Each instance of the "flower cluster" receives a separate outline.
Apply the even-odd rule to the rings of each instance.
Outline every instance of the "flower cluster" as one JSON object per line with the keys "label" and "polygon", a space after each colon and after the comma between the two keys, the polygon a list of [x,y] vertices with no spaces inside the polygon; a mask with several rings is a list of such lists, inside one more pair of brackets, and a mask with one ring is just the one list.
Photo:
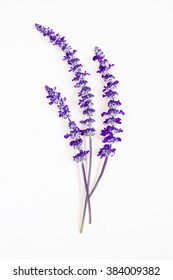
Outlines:
{"label": "flower cluster", "polygon": [[61,50],[65,53],[64,60],[66,60],[70,67],[70,71],[74,73],[74,77],[73,77],[72,81],[76,82],[75,83],[74,87],[79,89],[78,93],[79,101],[78,105],[82,108],[83,108],[83,114],[85,117],[85,119],[81,121],[81,124],[85,125],[86,127],[87,128],[82,130],[82,135],[87,136],[93,136],[95,133],[95,128],[92,126],[95,121],[92,117],[95,111],[93,108],[93,103],[92,99],[94,96],[91,92],[91,88],[87,85],[88,81],[86,80],[86,76],[90,74],[82,70],[82,65],[79,59],[80,58],[77,58],[75,54],[77,51],[72,49],[72,48],[66,41],[65,37],[63,37],[59,34],[55,34],[55,32],[51,29],[38,24],[35,24],[35,26],[39,32],[41,32],[44,36],[48,36],[50,40],[50,42],[54,45],[56,45],[61,48]]}
{"label": "flower cluster", "polygon": [[108,104],[108,111],[101,114],[102,117],[106,116],[107,117],[103,123],[107,126],[101,131],[101,134],[104,138],[102,142],[107,144],[105,144],[100,150],[97,155],[101,157],[101,158],[107,156],[111,156],[115,154],[116,149],[112,147],[112,144],[116,142],[120,142],[121,138],[116,135],[119,133],[124,131],[120,128],[116,128],[118,124],[121,124],[121,120],[120,115],[124,115],[123,111],[118,109],[118,108],[121,104],[121,103],[118,99],[118,94],[116,90],[116,87],[119,82],[116,80],[114,76],[110,73],[110,68],[115,64],[110,64],[103,53],[100,48],[96,47],[95,48],[95,54],[93,58],[94,62],[96,59],[99,63],[99,69],[96,73],[100,73],[105,83],[105,85],[103,91],[103,95],[104,99],[105,97],[109,99]]}
{"label": "flower cluster", "polygon": [[52,88],[51,88],[46,85],[45,88],[48,94],[47,97],[50,101],[49,103],[50,105],[54,104],[58,107],[58,111],[59,117],[63,118],[68,120],[68,124],[70,131],[70,133],[64,136],[66,139],[69,138],[71,139],[70,143],[70,147],[71,146],[79,152],[74,156],[73,157],[75,162],[80,162],[84,160],[86,160],[87,155],[89,151],[87,151],[83,150],[82,145],[83,141],[81,137],[82,134],[80,129],[78,127],[74,121],[71,121],[70,116],[70,111],[68,105],[65,104],[66,99],[65,97],[61,97],[61,94],[60,93],[56,91],[56,87]]}

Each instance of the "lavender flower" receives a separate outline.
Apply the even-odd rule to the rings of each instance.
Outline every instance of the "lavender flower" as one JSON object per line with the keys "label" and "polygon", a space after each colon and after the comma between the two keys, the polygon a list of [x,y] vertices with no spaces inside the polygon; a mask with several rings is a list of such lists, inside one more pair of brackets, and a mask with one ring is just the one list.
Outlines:
{"label": "lavender flower", "polygon": [[65,104],[66,99],[65,97],[61,97],[61,94],[60,93],[56,91],[56,87],[52,88],[51,88],[46,85],[45,88],[48,94],[47,96],[50,100],[49,104],[52,105],[52,104],[56,104],[58,108],[58,112],[59,116],[60,117],[68,120],[68,124],[70,131],[70,133],[64,136],[66,139],[69,138],[71,139],[70,143],[70,147],[71,146],[79,152],[74,156],[73,157],[74,161],[79,162],[86,160],[88,152],[90,151],[87,151],[83,150],[82,145],[83,141],[81,137],[82,134],[80,129],[78,127],[74,121],[71,121],[70,116],[70,111],[68,105]]}
{"label": "lavender flower", "polygon": [[[95,121],[93,117],[95,110],[93,107],[93,99],[94,95],[91,93],[91,89],[88,85],[87,77],[88,73],[82,69],[83,67],[79,59],[75,55],[77,51],[72,49],[72,48],[66,41],[66,39],[59,34],[57,34],[51,29],[35,23],[35,26],[39,32],[43,34],[43,36],[47,36],[52,44],[58,46],[64,53],[64,60],[66,60],[70,68],[69,71],[73,73],[73,81],[75,82],[74,86],[78,91],[79,100],[78,104],[83,111],[84,119],[79,122],[85,127],[81,130],[74,121],[71,120],[71,114],[68,106],[66,103],[66,98],[61,96],[61,95],[56,89],[56,87],[52,88],[48,86],[44,86],[48,94],[47,96],[50,105],[55,104],[58,109],[58,116],[68,121],[69,132],[63,136],[65,139],[69,139],[69,145],[75,149],[76,153],[73,157],[74,161],[81,163],[82,172],[86,194],[81,224],[80,232],[82,232],[87,208],[88,206],[89,222],[90,224],[92,220],[90,198],[95,191],[105,171],[109,156],[113,156],[116,150],[113,146],[114,143],[120,142],[122,141],[118,134],[124,131],[118,126],[121,124],[121,117],[125,113],[120,109],[121,103],[118,98],[119,95],[116,90],[118,82],[110,72],[111,67],[115,64],[110,64],[101,50],[97,46],[95,49],[95,54],[92,60],[98,60],[99,64],[99,68],[97,72],[100,73],[105,83],[103,90],[103,97],[108,99],[108,110],[100,115],[105,118],[103,122],[104,127],[101,131],[101,136],[103,136],[103,146],[99,151],[97,155],[101,158],[105,158],[100,172],[92,188],[90,187],[92,164],[92,138],[95,134],[95,129],[93,125]],[[83,137],[88,135],[89,145],[89,151],[83,149]],[[89,152],[87,173],[86,174],[84,162],[87,158]]]}
{"label": "lavender flower", "polygon": [[118,94],[116,90],[117,84],[120,82],[115,79],[115,78],[110,72],[111,67],[115,65],[114,64],[110,64],[103,53],[100,48],[96,47],[95,48],[95,54],[93,58],[94,61],[98,59],[99,65],[99,69],[97,72],[101,74],[102,78],[104,79],[105,85],[103,91],[103,95],[104,99],[105,97],[109,99],[108,104],[108,111],[101,114],[102,117],[107,116],[106,120],[103,123],[108,126],[106,126],[101,132],[101,134],[104,138],[102,142],[107,144],[105,144],[100,150],[97,155],[101,157],[113,156],[115,153],[116,149],[112,147],[112,144],[116,142],[120,142],[121,138],[116,136],[119,133],[124,131],[120,128],[116,128],[118,124],[121,124],[121,120],[120,115],[124,115],[123,111],[117,108],[121,105],[121,101],[117,100],[118,96]]}
{"label": "lavender flower", "polygon": [[44,36],[48,36],[52,44],[55,45],[59,46],[64,53],[65,53],[64,60],[66,60],[70,67],[70,71],[74,73],[74,78],[71,80],[76,82],[74,86],[74,87],[79,89],[78,95],[79,99],[80,97],[78,105],[82,108],[84,109],[83,112],[85,119],[80,122],[87,127],[87,128],[83,130],[83,135],[88,136],[92,136],[95,134],[95,130],[93,126],[93,124],[95,121],[92,117],[95,111],[93,108],[93,104],[92,99],[95,96],[90,92],[91,88],[87,86],[88,81],[86,80],[86,76],[90,74],[85,71],[82,70],[82,65],[80,62],[79,58],[76,57],[75,54],[77,51],[72,49],[72,48],[66,41],[65,37],[63,37],[59,34],[55,34],[55,32],[51,29],[38,24],[35,24],[35,26],[39,32],[41,32]]}

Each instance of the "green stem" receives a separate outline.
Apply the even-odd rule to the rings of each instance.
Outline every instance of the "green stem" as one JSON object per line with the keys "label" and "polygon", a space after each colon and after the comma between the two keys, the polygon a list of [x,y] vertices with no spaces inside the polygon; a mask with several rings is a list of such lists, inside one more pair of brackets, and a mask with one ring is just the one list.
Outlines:
{"label": "green stem", "polygon": [[85,197],[85,200],[83,212],[81,225],[80,229],[80,233],[84,232],[83,231],[84,224],[86,213],[87,200]]}
{"label": "green stem", "polygon": [[[100,181],[103,175],[107,164],[108,158],[109,157],[106,157],[103,164],[100,174],[92,190],[89,195],[90,198],[92,196]],[[83,213],[81,226],[80,231],[81,234],[83,230],[83,227],[85,219],[86,213],[87,202],[87,198],[86,196],[85,201]]]}

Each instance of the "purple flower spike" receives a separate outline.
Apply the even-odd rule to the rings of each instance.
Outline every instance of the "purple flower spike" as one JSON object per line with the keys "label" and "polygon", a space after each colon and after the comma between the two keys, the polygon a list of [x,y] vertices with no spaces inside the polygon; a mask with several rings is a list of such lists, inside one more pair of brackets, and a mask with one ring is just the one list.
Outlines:
{"label": "purple flower spike", "polygon": [[70,133],[65,135],[64,138],[69,138],[71,139],[70,144],[74,149],[78,150],[78,153],[74,156],[73,157],[74,161],[79,162],[87,159],[87,153],[88,155],[89,151],[84,151],[82,147],[82,145],[83,141],[81,137],[82,133],[74,121],[71,121],[70,116],[70,111],[68,105],[65,104],[66,99],[65,97],[61,97],[61,94],[60,93],[56,91],[56,87],[52,88],[51,88],[46,85],[45,88],[48,94],[47,96],[50,100],[49,104],[56,104],[58,108],[59,117],[63,118],[64,119],[68,119],[68,124],[70,131]]}
{"label": "purple flower spike", "polygon": [[56,104],[59,110],[58,113],[59,113],[59,117],[61,117],[65,119],[69,119],[70,117],[70,111],[68,105],[65,104],[66,97],[62,98],[60,93],[58,92],[56,92],[56,87],[52,88],[51,88],[46,85],[45,88],[47,92],[48,93],[47,98],[51,99],[50,100],[49,104],[52,105],[52,104]]}
{"label": "purple flower spike", "polygon": [[[85,71],[82,70],[83,67],[81,63],[80,64],[80,59],[75,56],[76,50],[73,50],[71,46],[67,44],[65,37],[63,37],[59,34],[57,34],[51,29],[38,24],[35,24],[36,29],[45,36],[48,36],[50,40],[50,43],[59,47],[65,54],[65,55],[63,59],[64,61],[65,59],[70,67],[69,71],[74,73],[74,76],[72,80],[76,82],[74,86],[74,87],[79,89],[78,93],[79,99],[80,97],[79,102],[80,108],[84,108],[83,113],[85,117],[84,121],[89,117],[92,116],[95,111],[95,109],[93,109],[93,105],[92,98],[95,96],[90,92],[91,88],[87,86],[88,81],[86,80],[86,76],[90,74]],[[89,123],[87,121],[82,123],[87,127],[87,128],[93,125],[93,123]],[[93,131],[92,136],[95,134],[95,130],[93,127]],[[53,102],[51,99],[50,104],[54,104],[54,99]]]}
{"label": "purple flower spike", "polygon": [[101,73],[101,75],[105,83],[105,85],[103,91],[103,97],[109,99],[108,104],[108,111],[101,114],[102,117],[106,116],[108,117],[103,123],[108,126],[106,126],[101,132],[101,134],[104,138],[102,142],[104,143],[108,143],[110,144],[105,144],[103,148],[102,147],[98,153],[98,156],[103,157],[111,156],[115,154],[115,149],[111,147],[113,143],[122,141],[121,140],[121,138],[116,136],[118,132],[119,133],[124,131],[120,128],[118,128],[115,126],[121,124],[121,118],[117,117],[120,115],[124,115],[125,113],[117,108],[121,105],[121,101],[117,100],[118,94],[116,90],[117,88],[117,84],[120,82],[115,79],[115,78],[110,72],[110,68],[114,65],[109,63],[101,49],[97,47],[95,47],[95,54],[93,58],[94,61],[98,60],[99,64],[99,69],[96,73]]}

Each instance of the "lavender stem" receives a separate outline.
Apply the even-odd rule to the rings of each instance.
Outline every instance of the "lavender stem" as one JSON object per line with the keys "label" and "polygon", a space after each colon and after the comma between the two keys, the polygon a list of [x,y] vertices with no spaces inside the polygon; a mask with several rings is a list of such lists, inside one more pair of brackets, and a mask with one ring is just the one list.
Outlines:
{"label": "lavender stem", "polygon": [[[99,176],[91,192],[90,191],[89,197],[91,197],[98,185],[103,175],[107,164],[108,158],[108,156],[106,156],[104,162]],[[81,226],[80,231],[80,233],[82,233],[85,219],[86,211],[87,202],[87,198],[86,196],[85,201],[83,213]]]}
{"label": "lavender stem", "polygon": [[86,195],[86,201],[88,204],[89,218],[89,222],[91,225],[91,219],[92,221],[91,214],[91,206],[90,201],[89,190],[87,181],[86,177],[85,168],[83,162],[81,162],[83,177],[85,185]]}
{"label": "lavender stem", "polygon": [[[88,189],[89,191],[90,183],[91,176],[92,162],[92,138],[90,135],[89,140],[89,163],[88,178]],[[84,215],[82,218],[80,230],[80,234],[83,230],[84,222],[84,217],[85,219]],[[87,201],[87,198],[85,198],[85,201],[84,208],[86,212]]]}
{"label": "lavender stem", "polygon": [[97,186],[103,175],[104,171],[105,170],[108,159],[108,156],[106,156],[103,164],[102,169],[98,178],[92,190],[93,191],[91,191],[89,196],[91,197],[95,190]]}
{"label": "lavender stem", "polygon": [[93,137],[89,136],[89,163],[88,178],[88,190],[90,186],[91,171],[92,167],[92,138]]}

